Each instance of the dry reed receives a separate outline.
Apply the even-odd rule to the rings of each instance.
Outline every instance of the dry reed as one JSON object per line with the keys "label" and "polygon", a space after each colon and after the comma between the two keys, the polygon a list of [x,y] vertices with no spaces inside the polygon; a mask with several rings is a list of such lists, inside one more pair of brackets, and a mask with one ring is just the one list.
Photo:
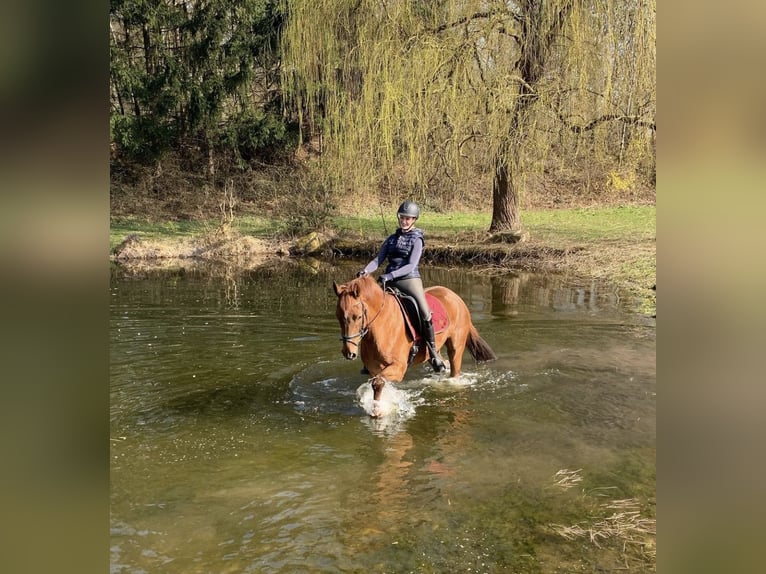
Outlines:
{"label": "dry reed", "polygon": [[[609,500],[600,504],[594,509],[592,518],[572,525],[548,524],[549,531],[567,540],[582,538],[586,539],[599,548],[610,541],[621,543],[622,554],[636,554],[643,560],[653,563],[656,559],[656,519],[643,516],[640,503],[636,498]],[[566,490],[582,482],[581,469],[573,470],[562,469],[553,476],[554,484]]]}

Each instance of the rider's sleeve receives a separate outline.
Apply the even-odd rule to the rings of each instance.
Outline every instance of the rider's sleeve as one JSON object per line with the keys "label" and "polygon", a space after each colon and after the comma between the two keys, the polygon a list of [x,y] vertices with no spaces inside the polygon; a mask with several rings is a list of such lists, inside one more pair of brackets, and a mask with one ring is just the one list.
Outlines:
{"label": "rider's sleeve", "polygon": [[367,264],[363,271],[369,274],[376,270],[382,262],[386,259],[388,248],[388,241],[385,241],[382,245],[377,256]]}
{"label": "rider's sleeve", "polygon": [[414,243],[407,263],[401,267],[390,272],[390,274],[394,279],[405,276],[417,268],[423,252],[423,247],[424,243],[421,237],[419,242],[417,239]]}

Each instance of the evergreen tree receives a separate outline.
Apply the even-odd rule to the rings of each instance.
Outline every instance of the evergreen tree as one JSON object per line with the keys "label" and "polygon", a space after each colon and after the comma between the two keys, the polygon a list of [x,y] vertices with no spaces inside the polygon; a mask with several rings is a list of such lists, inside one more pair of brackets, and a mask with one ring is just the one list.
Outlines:
{"label": "evergreen tree", "polygon": [[282,19],[278,0],[209,0],[203,3],[184,0],[110,0],[111,120],[112,139],[118,151],[130,159],[151,163],[172,150],[193,160],[190,165],[203,165],[208,173],[215,173],[218,154],[244,165],[252,159],[273,157],[290,144],[292,135],[281,113],[281,95],[279,84],[278,36]]}

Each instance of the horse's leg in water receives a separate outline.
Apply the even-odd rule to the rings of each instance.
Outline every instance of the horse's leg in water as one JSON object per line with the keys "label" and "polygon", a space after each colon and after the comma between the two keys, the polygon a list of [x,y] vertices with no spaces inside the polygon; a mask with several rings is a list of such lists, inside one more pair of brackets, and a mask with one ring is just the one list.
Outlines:
{"label": "horse's leg in water", "polygon": [[387,381],[384,377],[379,374],[373,377],[370,381],[372,387],[373,393],[373,398],[375,401],[379,401],[381,397],[383,389]]}
{"label": "horse's leg in water", "polygon": [[466,343],[465,337],[459,337],[460,333],[452,333],[454,334],[445,341],[449,358],[450,372],[450,377],[454,378],[459,376],[461,371],[463,353],[465,349]]}
{"label": "horse's leg in water", "polygon": [[371,379],[371,384],[373,391],[373,399],[379,401],[384,387],[387,382],[397,382],[403,379],[407,369],[406,363],[396,362],[397,363],[390,364],[383,369]]}

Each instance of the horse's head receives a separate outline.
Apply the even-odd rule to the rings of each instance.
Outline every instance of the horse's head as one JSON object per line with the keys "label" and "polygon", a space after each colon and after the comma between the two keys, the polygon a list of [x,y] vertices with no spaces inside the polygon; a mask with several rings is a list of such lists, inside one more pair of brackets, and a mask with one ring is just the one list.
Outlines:
{"label": "horse's head", "polygon": [[368,277],[362,277],[341,285],[333,282],[333,288],[338,298],[338,304],[336,310],[336,315],[339,321],[341,330],[341,338],[343,342],[342,353],[347,360],[354,360],[358,355],[358,349],[362,338],[367,332],[367,310],[363,295],[367,281],[375,282]]}

